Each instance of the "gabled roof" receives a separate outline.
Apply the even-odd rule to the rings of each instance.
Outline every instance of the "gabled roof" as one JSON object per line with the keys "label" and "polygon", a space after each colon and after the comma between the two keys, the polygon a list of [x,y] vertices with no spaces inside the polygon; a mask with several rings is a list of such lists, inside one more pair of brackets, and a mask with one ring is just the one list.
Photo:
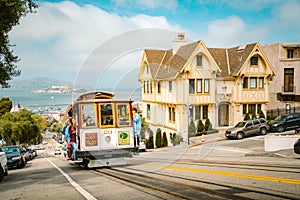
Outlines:
{"label": "gabled roof", "polygon": [[[147,63],[149,66],[151,72],[152,78],[157,80],[168,79],[174,79],[184,68],[196,49],[202,41],[198,41],[180,47],[175,55],[172,54],[172,50],[145,50],[144,52],[147,59]],[[207,48],[210,54],[221,71],[220,77],[232,77],[237,76],[241,69],[244,65],[247,60],[251,55],[256,48],[260,49],[258,43],[253,43],[242,46],[238,46],[231,48]]]}
{"label": "gabled roof", "polygon": [[258,43],[251,43],[253,44],[248,44],[242,47],[240,46],[235,47],[226,49],[224,48],[208,48],[209,51],[222,71],[220,76],[225,77],[236,76],[239,71],[244,64],[251,53]]}
{"label": "gabled roof", "polygon": [[175,55],[172,54],[172,50],[145,50],[144,52],[147,58],[148,63],[151,73],[152,77],[155,79],[171,79],[175,78],[185,65],[194,51],[197,46],[198,46],[199,42],[195,42],[187,45],[181,46]]}

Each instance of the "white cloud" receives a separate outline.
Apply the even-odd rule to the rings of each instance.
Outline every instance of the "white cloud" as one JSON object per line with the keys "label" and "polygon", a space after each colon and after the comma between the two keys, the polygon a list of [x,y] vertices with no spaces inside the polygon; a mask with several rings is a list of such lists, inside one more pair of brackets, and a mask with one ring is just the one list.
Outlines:
{"label": "white cloud", "polygon": [[293,27],[299,29],[300,29],[299,21],[300,17],[300,6],[299,1],[295,2],[288,2],[280,7],[276,13],[284,27]]}
{"label": "white cloud", "polygon": [[[14,28],[10,34],[12,43],[17,44],[15,48],[15,52],[21,59],[19,67],[22,71],[23,78],[31,78],[37,76],[49,76],[67,80],[74,80],[78,72],[90,54],[101,44],[113,37],[124,32],[141,28],[157,28],[175,30],[173,29],[181,30],[180,27],[169,24],[165,17],[153,17],[145,15],[139,15],[131,17],[123,17],[116,14],[110,13],[91,5],[80,6],[70,1],[66,1],[58,3],[42,3],[36,14],[29,14],[21,20],[20,25]],[[133,57],[136,59],[140,62],[141,57]],[[170,37],[170,43],[174,39]],[[134,60],[132,63],[136,63]]]}
{"label": "white cloud", "polygon": [[168,0],[167,2],[160,0],[111,0],[118,6],[123,6],[127,7],[132,6],[137,6],[143,9],[152,9],[161,8],[170,9],[174,9],[178,6],[178,2],[175,0]]}
{"label": "white cloud", "polygon": [[235,44],[244,40],[245,34],[247,34],[246,27],[246,26],[243,20],[236,16],[232,16],[225,19],[212,21],[208,26],[208,31],[205,38],[204,37],[204,41],[208,46],[211,45],[216,45],[219,47],[225,47],[232,46],[232,44]]}

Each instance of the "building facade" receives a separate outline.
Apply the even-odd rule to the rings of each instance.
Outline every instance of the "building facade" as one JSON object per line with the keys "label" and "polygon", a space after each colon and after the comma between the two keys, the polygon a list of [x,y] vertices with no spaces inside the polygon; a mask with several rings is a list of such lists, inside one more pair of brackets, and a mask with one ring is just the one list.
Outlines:
{"label": "building facade", "polygon": [[179,33],[177,38],[173,42],[173,49],[169,50],[144,50],[138,79],[142,86],[142,105],[143,115],[153,131],[160,127],[163,132],[180,134],[187,140],[189,122],[193,120],[196,125],[199,119],[205,123],[205,119],[209,119],[213,128],[231,126],[243,119],[246,113],[257,114],[261,111],[265,112],[270,100],[270,92],[269,85],[275,75],[273,68],[269,62],[259,44],[255,43],[233,48],[207,48],[202,40],[188,44],[185,41],[184,33]]}
{"label": "building facade", "polygon": [[300,79],[297,78],[297,75],[300,75],[300,43],[284,43],[280,42],[282,43],[269,44],[262,46],[263,49],[273,67],[276,72],[276,76],[274,80],[270,85],[270,105],[267,107],[270,109],[284,108],[288,104],[296,106],[300,106]]}

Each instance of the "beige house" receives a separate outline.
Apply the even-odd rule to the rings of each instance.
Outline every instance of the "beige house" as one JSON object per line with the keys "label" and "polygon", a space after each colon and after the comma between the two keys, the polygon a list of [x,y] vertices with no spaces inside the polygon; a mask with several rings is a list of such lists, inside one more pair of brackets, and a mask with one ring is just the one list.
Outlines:
{"label": "beige house", "polygon": [[[282,43],[269,44],[262,46],[262,47],[270,62],[274,68],[276,72],[276,76],[274,80],[270,85],[270,104],[267,109],[285,108],[287,103],[296,106],[300,106],[300,79],[296,77],[300,75],[300,43],[284,43],[280,42]],[[281,95],[282,101],[277,100],[277,94],[279,94],[279,99]]]}
{"label": "beige house", "polygon": [[190,120],[194,120],[195,126],[200,119],[204,124],[207,117],[210,121],[213,128],[217,128],[227,126],[231,126],[242,119],[246,113],[253,113],[258,114],[260,110],[265,111],[270,100],[269,92],[269,85],[275,74],[272,67],[258,43],[251,44],[227,49],[223,48],[207,48],[203,41],[199,41],[189,44],[185,43],[184,33],[179,33],[177,38],[173,42],[173,49],[169,50],[144,50],[139,76],[138,78],[142,85],[143,90],[142,95],[142,105],[143,115],[153,131],[155,132],[157,128],[161,128],[163,132],[170,133],[180,133],[186,140],[188,129],[188,124]]}

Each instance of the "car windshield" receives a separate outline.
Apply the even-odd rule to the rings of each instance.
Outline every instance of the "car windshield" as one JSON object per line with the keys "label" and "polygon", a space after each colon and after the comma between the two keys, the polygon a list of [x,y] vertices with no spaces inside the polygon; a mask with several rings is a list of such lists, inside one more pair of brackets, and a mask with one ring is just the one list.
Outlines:
{"label": "car windshield", "polygon": [[277,117],[276,116],[275,120],[282,120],[286,118],[288,116],[286,115],[282,115]]}
{"label": "car windshield", "polygon": [[245,122],[240,122],[236,124],[235,127],[245,127],[243,126],[247,123]]}
{"label": "car windshield", "polygon": [[20,151],[19,150],[17,147],[4,147],[4,150],[6,154],[16,153]]}

